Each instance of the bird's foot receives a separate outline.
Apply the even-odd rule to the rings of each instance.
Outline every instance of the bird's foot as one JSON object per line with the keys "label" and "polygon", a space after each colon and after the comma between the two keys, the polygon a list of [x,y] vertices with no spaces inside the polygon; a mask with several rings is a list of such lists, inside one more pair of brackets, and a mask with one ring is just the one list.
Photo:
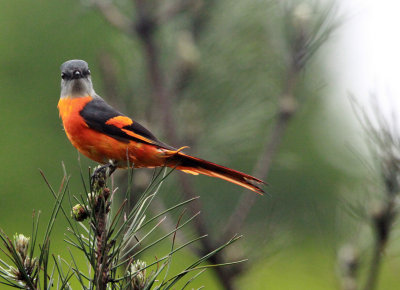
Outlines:
{"label": "bird's foot", "polygon": [[91,177],[91,188],[93,188],[104,187],[106,182],[107,177],[111,176],[113,172],[117,169],[117,167],[114,163],[110,161],[110,162],[104,165],[97,167],[93,173]]}

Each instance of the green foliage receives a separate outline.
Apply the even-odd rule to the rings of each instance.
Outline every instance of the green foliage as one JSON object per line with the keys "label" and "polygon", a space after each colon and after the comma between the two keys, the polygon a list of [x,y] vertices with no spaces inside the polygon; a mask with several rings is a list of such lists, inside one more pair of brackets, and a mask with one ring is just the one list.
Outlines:
{"label": "green foliage", "polygon": [[[196,237],[180,245],[176,244],[175,239],[177,232],[191,223],[198,214],[185,219],[185,210],[182,211],[175,228],[158,238],[155,233],[161,224],[172,214],[197,198],[179,203],[149,218],[148,208],[157,195],[162,184],[169,173],[164,169],[155,174],[149,186],[130,210],[128,209],[129,199],[128,191],[120,207],[114,212],[111,207],[116,190],[110,190],[107,185],[107,170],[99,166],[91,178],[88,195],[71,195],[68,184],[69,178],[64,176],[59,192],[55,192],[42,172],[42,174],[55,200],[51,217],[47,225],[42,243],[37,243],[39,216],[32,224],[32,239],[16,233],[12,240],[1,230],[0,235],[3,244],[0,248],[9,261],[0,260],[0,284],[22,289],[49,289],[56,284],[58,289],[72,289],[71,285],[78,284],[81,289],[170,289],[180,284],[183,290],[208,268],[232,265],[243,261],[213,265],[206,265],[208,259],[241,238],[234,237],[211,252],[197,259],[186,267],[173,274],[171,266],[177,254],[206,236]],[[81,256],[70,251],[70,261],[50,253],[51,234],[59,211],[63,213],[69,225],[65,240],[67,244],[77,249]],[[170,240],[169,251],[161,257],[157,257],[153,262],[146,262],[138,259],[143,253],[152,252],[161,244]],[[69,195],[71,217],[61,204],[67,192]],[[83,259],[87,264],[87,271],[83,271],[77,263]],[[79,202],[74,207],[72,202]],[[84,193],[87,188],[84,183]],[[183,280],[187,276],[191,277]]]}

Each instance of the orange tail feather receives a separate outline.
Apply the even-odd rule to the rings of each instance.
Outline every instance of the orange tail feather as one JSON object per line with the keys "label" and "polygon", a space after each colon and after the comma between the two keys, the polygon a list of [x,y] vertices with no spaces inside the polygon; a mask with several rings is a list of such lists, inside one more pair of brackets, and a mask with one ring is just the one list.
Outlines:
{"label": "orange tail feather", "polygon": [[225,167],[208,161],[179,152],[169,158],[168,167],[175,167],[179,170],[192,174],[201,174],[209,176],[223,179],[241,186],[258,193],[262,195],[264,192],[260,186],[266,184],[265,182],[250,175]]}

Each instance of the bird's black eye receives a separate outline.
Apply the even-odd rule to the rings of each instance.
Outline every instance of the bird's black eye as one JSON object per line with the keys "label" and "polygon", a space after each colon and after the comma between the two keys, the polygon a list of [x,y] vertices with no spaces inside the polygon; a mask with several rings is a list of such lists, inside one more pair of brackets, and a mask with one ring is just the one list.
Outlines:
{"label": "bird's black eye", "polygon": [[64,81],[67,77],[67,74],[65,73],[61,73],[61,77]]}
{"label": "bird's black eye", "polygon": [[84,70],[82,71],[82,75],[85,77],[90,76],[91,73],[89,69]]}

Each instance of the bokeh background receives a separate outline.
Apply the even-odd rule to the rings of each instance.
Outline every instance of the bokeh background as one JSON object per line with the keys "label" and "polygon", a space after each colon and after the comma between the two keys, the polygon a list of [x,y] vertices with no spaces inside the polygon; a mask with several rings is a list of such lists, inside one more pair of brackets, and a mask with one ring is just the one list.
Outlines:
{"label": "bokeh background", "polygon": [[[257,196],[234,185],[213,178],[188,176],[191,194],[200,196],[201,215],[212,245],[229,239],[229,235],[237,232],[245,236],[222,256],[223,261],[244,258],[250,259],[236,271],[226,272],[229,278],[221,278],[221,273],[209,271],[198,279],[196,287],[203,285],[208,289],[334,289],[341,288],[337,258],[338,251],[345,243],[354,243],[364,253],[362,261],[368,263],[368,250],[373,242],[367,219],[352,211],[349,200],[365,203],[369,198],[364,189],[376,179],[376,172],[367,165],[366,145],[349,104],[342,101],[348,96],[335,96],[334,86],[337,78],[330,69],[337,36],[346,28],[346,19],[334,5],[312,1],[263,1],[256,0],[184,1],[49,1],[4,1],[0,2],[0,157],[0,227],[11,236],[14,232],[30,233],[32,210],[42,210],[42,225],[50,215],[54,200],[39,173],[39,167],[56,189],[63,176],[62,161],[71,177],[70,192],[81,192],[80,166],[84,169],[95,164],[77,153],[64,134],[56,106],[59,98],[60,64],[69,59],[84,59],[89,63],[96,91],[115,107],[144,124],[163,140],[176,147],[189,145],[188,153],[246,172],[262,172],[269,184],[266,197]],[[396,289],[400,284],[398,273],[400,266],[395,237],[383,262],[378,286],[382,289]],[[188,195],[182,194],[182,178],[175,172],[164,184],[160,193],[164,206],[183,201]],[[53,235],[52,252],[68,257],[68,250],[63,241],[65,222],[60,217]],[[146,184],[151,172],[145,170],[134,172],[135,194]],[[304,42],[308,35],[319,41],[315,47],[307,46],[302,52],[310,58],[303,60],[296,45]],[[290,115],[280,128],[275,128],[283,107]],[[237,207],[249,202],[248,212],[241,221]],[[189,263],[192,253],[187,253],[179,263]],[[266,143],[270,148],[267,160],[262,159]],[[124,174],[120,173],[116,180],[123,188]],[[195,225],[188,233],[196,233]],[[274,148],[270,140],[277,141]]]}

